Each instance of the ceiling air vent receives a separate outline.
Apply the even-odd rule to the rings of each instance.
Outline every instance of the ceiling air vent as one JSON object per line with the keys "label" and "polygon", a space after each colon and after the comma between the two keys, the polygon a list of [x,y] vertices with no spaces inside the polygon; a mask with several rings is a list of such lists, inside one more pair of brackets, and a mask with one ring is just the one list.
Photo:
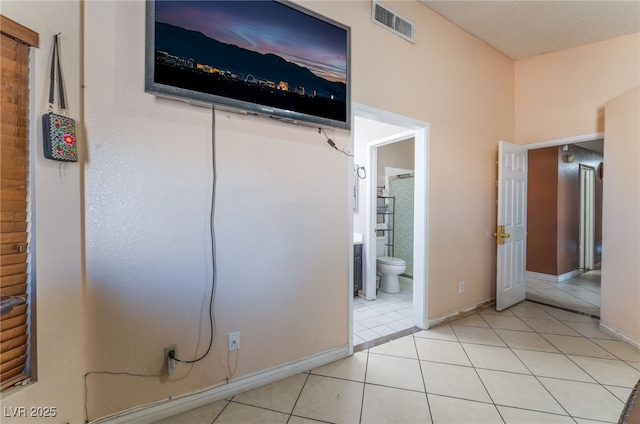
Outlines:
{"label": "ceiling air vent", "polygon": [[372,3],[372,21],[392,31],[403,38],[413,43],[414,41],[414,24],[400,16],[386,7],[374,0]]}

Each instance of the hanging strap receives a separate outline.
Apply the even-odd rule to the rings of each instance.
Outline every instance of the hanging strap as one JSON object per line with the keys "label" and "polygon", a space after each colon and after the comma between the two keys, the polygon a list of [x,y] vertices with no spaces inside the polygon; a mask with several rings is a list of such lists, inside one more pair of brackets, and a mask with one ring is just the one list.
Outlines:
{"label": "hanging strap", "polygon": [[51,65],[50,74],[49,104],[50,111],[53,107],[54,101],[55,71],[57,66],[58,79],[59,91],[59,97],[60,107],[62,111],[66,110],[66,104],[64,94],[63,80],[62,75],[59,54],[58,37],[59,33],[54,36],[54,41]]}

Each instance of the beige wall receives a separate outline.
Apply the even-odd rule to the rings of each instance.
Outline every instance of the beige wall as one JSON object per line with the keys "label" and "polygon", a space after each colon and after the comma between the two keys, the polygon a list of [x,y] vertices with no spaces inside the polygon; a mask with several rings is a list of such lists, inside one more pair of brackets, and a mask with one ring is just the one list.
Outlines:
{"label": "beige wall", "polygon": [[640,76],[640,34],[635,34],[517,61],[515,65],[516,73],[515,87],[516,105],[516,142],[521,144],[604,131],[604,106],[606,102],[624,93],[638,85]]}
{"label": "beige wall", "polygon": [[[30,60],[31,70],[31,107],[30,112],[31,162],[32,168],[30,189],[35,196],[32,200],[34,226],[30,227],[32,252],[35,266],[30,269],[37,288],[37,381],[28,386],[2,392],[2,408],[56,407],[56,417],[50,422],[84,423],[83,394],[83,375],[85,367],[84,297],[82,281],[82,265],[81,164],[73,163],[62,164],[44,159],[41,146],[41,114],[46,112],[48,105],[49,68],[54,34],[60,32],[61,56],[69,114],[78,121],[78,139],[82,155],[85,151],[85,138],[82,127],[82,96],[80,90],[81,68],[81,41],[80,37],[81,7],[79,2],[73,1],[44,2],[3,0],[0,5],[0,13],[40,34],[40,47],[32,49]],[[2,417],[2,423],[42,423],[44,418],[16,418]]]}
{"label": "beige wall", "polygon": [[605,104],[605,163],[603,175],[604,190],[603,209],[603,244],[601,319],[603,323],[620,330],[640,342],[640,267],[638,259],[640,255],[640,174],[638,167],[640,156],[640,89],[636,88]]}

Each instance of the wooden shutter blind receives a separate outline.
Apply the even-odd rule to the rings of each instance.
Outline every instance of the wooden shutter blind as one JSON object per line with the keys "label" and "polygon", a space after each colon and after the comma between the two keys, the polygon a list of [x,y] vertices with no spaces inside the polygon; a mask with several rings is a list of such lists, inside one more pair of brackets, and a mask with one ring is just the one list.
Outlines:
{"label": "wooden shutter blind", "polygon": [[[1,38],[0,43],[0,296],[18,296],[26,299],[28,291],[27,260],[27,234],[28,140],[29,87],[28,83],[29,71],[28,62],[30,46],[38,46],[38,34],[0,15]],[[24,371],[28,355],[28,324],[29,302],[15,307],[0,318],[0,390],[29,377]]]}

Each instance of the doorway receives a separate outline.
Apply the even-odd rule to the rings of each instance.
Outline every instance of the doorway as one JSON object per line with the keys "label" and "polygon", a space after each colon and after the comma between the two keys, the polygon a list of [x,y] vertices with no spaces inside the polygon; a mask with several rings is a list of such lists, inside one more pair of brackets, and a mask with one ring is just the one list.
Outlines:
{"label": "doorway", "polygon": [[[595,317],[600,317],[601,282],[600,275],[602,232],[602,179],[596,170],[603,163],[604,143],[602,134],[590,134],[585,136],[557,140],[529,145],[530,187],[534,188],[529,194],[529,215],[526,272],[527,280],[526,299]],[[547,205],[556,202],[553,210],[538,209],[534,214],[531,204],[535,204],[535,181],[541,185],[538,195],[549,195],[551,184],[541,182],[545,177],[549,178],[549,172],[536,171],[534,159],[543,160],[545,149],[558,164],[556,180],[557,194],[544,201]],[[550,214],[546,219],[547,223],[553,223],[554,234],[549,233],[549,227],[543,231],[545,213]],[[545,247],[544,243],[551,244]]]}
{"label": "doorway", "polygon": [[[354,173],[354,209],[351,216],[354,239],[362,239],[362,288],[350,299],[351,323],[351,345],[368,347],[397,336],[397,332],[403,325],[409,332],[416,328],[426,329],[427,321],[427,253],[428,227],[427,222],[428,200],[428,124],[414,119],[358,104],[353,104],[354,124],[352,135],[354,158],[354,169],[359,170]],[[404,309],[404,324],[400,318],[393,325],[389,325],[390,320],[400,317],[396,311],[380,302],[381,308],[373,308],[377,300],[382,300],[387,294],[378,290],[376,266],[377,236],[385,232],[376,231],[379,188],[377,163],[378,149],[398,143],[409,139],[413,139],[413,228],[412,282],[410,292],[409,307]],[[364,304],[367,308],[370,327],[363,329],[359,318],[357,326],[354,317]],[[368,336],[364,344],[362,337],[355,338],[358,332]]]}

